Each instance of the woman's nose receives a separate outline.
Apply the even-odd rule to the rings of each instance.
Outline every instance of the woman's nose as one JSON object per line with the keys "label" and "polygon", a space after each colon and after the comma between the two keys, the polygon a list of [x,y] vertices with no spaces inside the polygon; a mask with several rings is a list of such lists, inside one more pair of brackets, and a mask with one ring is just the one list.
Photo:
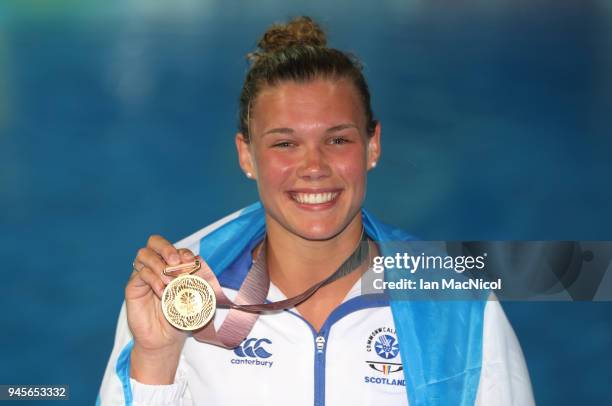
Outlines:
{"label": "woman's nose", "polygon": [[302,159],[303,159],[298,171],[298,176],[312,180],[326,177],[330,175],[330,168],[327,162],[327,160],[323,152],[318,148],[310,148],[305,153]]}

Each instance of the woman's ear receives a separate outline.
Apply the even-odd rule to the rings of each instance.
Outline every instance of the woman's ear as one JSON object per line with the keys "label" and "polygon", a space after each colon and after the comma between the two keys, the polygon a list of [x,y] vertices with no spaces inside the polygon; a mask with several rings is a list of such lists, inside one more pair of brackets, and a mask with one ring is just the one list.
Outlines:
{"label": "woman's ear", "polygon": [[381,145],[380,141],[381,133],[381,126],[379,121],[377,121],[374,130],[373,135],[369,137],[368,141],[367,150],[367,170],[374,168],[377,164],[380,158],[381,152]]}
{"label": "woman's ear", "polygon": [[255,179],[256,177],[256,169],[254,163],[250,146],[250,143],[241,132],[236,134],[235,140],[238,156],[240,166],[247,177]]}

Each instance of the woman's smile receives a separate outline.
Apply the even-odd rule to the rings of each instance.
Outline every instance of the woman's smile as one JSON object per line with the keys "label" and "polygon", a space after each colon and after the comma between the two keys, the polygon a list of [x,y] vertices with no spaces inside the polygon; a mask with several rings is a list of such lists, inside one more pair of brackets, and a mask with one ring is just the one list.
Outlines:
{"label": "woman's smile", "polygon": [[312,190],[299,190],[289,191],[288,194],[293,201],[297,204],[299,208],[306,210],[323,210],[328,209],[335,205],[340,194],[341,194],[341,190],[337,189],[314,189]]}

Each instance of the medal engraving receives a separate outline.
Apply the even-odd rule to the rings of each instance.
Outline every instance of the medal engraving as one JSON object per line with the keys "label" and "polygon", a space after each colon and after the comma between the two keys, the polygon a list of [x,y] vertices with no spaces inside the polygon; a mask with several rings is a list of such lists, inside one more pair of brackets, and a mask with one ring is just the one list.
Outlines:
{"label": "medal engraving", "polygon": [[162,307],[163,313],[168,322],[179,329],[190,331],[199,329],[208,323],[214,314],[216,307],[216,300],[213,289],[205,280],[198,276],[193,275],[183,274],[175,279],[166,286],[162,296]]}

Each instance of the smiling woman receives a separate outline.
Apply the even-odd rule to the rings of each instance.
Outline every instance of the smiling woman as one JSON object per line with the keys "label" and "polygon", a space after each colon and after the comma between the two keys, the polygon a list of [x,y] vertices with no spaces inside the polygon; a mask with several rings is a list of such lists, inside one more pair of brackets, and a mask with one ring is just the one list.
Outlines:
{"label": "smiling woman", "polygon": [[306,83],[286,82],[270,87],[259,94],[253,108],[253,116],[250,126],[253,135],[247,139],[241,132],[236,139],[241,166],[245,172],[253,173],[258,181],[259,193],[268,217],[268,233],[275,233],[281,228],[306,240],[329,240],[346,230],[355,235],[353,242],[357,241],[361,226],[360,209],[365,196],[366,172],[378,158],[380,153],[380,126],[376,125],[373,133],[367,132],[363,106],[354,85],[348,80],[314,79]]}
{"label": "smiling woman", "polygon": [[[362,208],[366,192],[367,175],[380,157],[381,125],[373,119],[368,88],[356,58],[326,46],[325,34],[310,18],[300,17],[284,25],[273,25],[264,35],[256,52],[248,55],[252,63],[241,94],[239,130],[235,138],[240,165],[247,177],[256,180],[261,202],[224,218],[174,245],[160,236],[152,236],[136,256],[133,273],[127,285],[113,350],[98,397],[101,404],[191,405],[195,404],[304,405],[491,404],[533,404],[529,379],[519,344],[498,302],[480,300],[462,303],[396,301],[384,294],[361,295],[360,278],[370,265],[366,259],[380,252],[379,241],[412,239],[408,234],[380,222]],[[166,284],[173,282],[167,271],[188,268],[197,255],[217,274],[199,274],[214,286],[217,301],[224,301],[224,294],[236,301],[217,311],[211,324],[191,334],[170,325],[160,310]],[[176,297],[188,298],[191,312],[203,298],[193,289]],[[245,311],[244,305],[256,305],[258,310]],[[259,303],[248,294],[261,295]]]}

